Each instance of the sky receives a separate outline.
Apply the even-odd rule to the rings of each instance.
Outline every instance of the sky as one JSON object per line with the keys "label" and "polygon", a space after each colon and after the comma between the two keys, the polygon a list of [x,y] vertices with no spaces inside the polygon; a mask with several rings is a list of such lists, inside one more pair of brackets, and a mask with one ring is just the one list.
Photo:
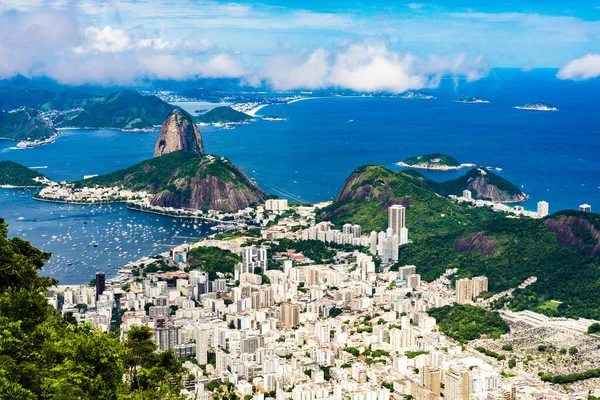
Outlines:
{"label": "sky", "polygon": [[380,91],[400,92],[437,86],[441,78],[449,76],[470,81],[484,78],[492,68],[520,68],[526,71],[537,68],[557,68],[557,79],[593,79],[600,76],[600,1],[513,0],[479,1],[453,0],[425,2],[409,1],[303,0],[240,2],[186,0],[139,0],[117,1],[95,0],[0,0],[0,80],[17,75],[49,77],[65,84],[134,85],[146,80],[161,79],[184,80],[199,78],[239,78],[242,83],[253,86],[265,84],[279,90],[335,87],[367,92]]}

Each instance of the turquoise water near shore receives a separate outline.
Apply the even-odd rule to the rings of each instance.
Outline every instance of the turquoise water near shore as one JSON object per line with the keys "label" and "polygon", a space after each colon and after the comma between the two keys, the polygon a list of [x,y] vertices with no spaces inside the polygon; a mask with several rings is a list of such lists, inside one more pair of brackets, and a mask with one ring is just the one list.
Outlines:
{"label": "turquoise water near shore", "polygon": [[[394,98],[324,98],[266,107],[258,114],[283,116],[287,121],[258,121],[229,130],[201,127],[207,152],[228,157],[269,192],[298,201],[332,200],[341,188],[346,177],[357,167],[364,164],[380,164],[399,170],[395,163],[413,155],[435,152],[447,153],[464,162],[501,168],[497,173],[510,180],[531,196],[525,207],[532,210],[539,199],[549,201],[551,212],[589,202],[593,210],[600,211],[600,115],[598,105],[599,82],[567,82],[555,80],[552,70],[529,73],[501,71],[482,81],[456,87],[453,81],[444,81],[432,100],[409,100]],[[88,282],[97,268],[110,272],[132,259],[166,250],[166,247],[153,247],[152,243],[173,244],[210,232],[207,225],[192,226],[188,221],[127,210],[124,205],[98,206],[72,206],[37,202],[31,199],[31,190],[0,190],[0,216],[10,224],[10,235],[22,236],[44,250],[54,254],[45,270],[66,284]],[[86,175],[106,173],[129,166],[152,156],[157,131],[137,133],[106,130],[67,130],[52,144],[31,149],[17,150],[14,142],[0,140],[0,160],[13,160],[30,167],[46,167],[37,170],[55,180],[76,180]],[[559,107],[559,112],[520,111],[513,107],[531,101],[544,101]],[[447,172],[424,171],[425,175],[437,180],[452,179],[463,174],[464,170]],[[462,104],[451,101],[462,96],[477,96],[490,100],[491,104]],[[95,247],[89,245],[94,240],[104,243]],[[52,236],[68,238],[62,241],[51,240]],[[121,250],[115,250],[118,236]]]}

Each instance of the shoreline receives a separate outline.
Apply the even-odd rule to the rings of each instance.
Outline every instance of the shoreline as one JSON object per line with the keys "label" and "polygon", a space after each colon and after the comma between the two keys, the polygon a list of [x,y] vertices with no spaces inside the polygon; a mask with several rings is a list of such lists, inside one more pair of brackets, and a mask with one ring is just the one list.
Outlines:
{"label": "shoreline", "polygon": [[425,170],[444,171],[448,171],[459,170],[463,168],[471,168],[476,167],[476,164],[468,163],[463,163],[458,166],[429,166],[425,164],[421,164],[409,165],[402,161],[396,163],[396,165],[407,168],[421,169]]}

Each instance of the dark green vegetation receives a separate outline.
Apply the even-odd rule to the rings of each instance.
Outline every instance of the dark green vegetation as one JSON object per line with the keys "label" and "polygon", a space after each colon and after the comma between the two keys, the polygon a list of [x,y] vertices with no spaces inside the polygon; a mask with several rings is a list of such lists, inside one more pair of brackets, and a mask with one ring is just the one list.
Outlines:
{"label": "dark green vegetation", "polygon": [[411,157],[403,161],[403,163],[412,166],[417,166],[421,168],[431,168],[433,169],[443,167],[458,167],[461,165],[459,161],[452,157],[451,156],[439,153],[434,153]]}
{"label": "dark green vegetation", "polygon": [[209,279],[213,280],[217,278],[217,272],[233,274],[235,264],[236,264],[242,261],[241,257],[228,250],[221,249],[216,247],[205,247],[201,246],[194,249],[189,253],[187,261],[189,265],[188,270],[201,269],[209,274]]}
{"label": "dark green vegetation", "polygon": [[128,332],[127,340],[123,343],[86,325],[77,326],[74,317],[67,313],[64,317],[47,302],[43,295],[49,287],[58,283],[55,279],[39,276],[38,272],[51,255],[42,252],[20,238],[7,239],[7,225],[0,219],[0,327],[0,397],[10,399],[160,399],[173,399],[178,397],[184,370],[172,352],[156,353],[151,331],[146,327],[134,327]]}
{"label": "dark green vegetation", "polygon": [[35,178],[43,178],[44,176],[36,171],[30,169],[18,163],[11,161],[0,161],[0,185],[7,185],[19,187],[38,187],[43,186],[38,182],[33,179]]}
{"label": "dark green vegetation", "polygon": [[263,202],[267,198],[266,194],[232,163],[223,157],[207,155],[200,156],[186,151],[177,151],[144,161],[126,169],[103,175],[75,182],[76,187],[91,187],[98,186],[105,187],[118,186],[137,191],[147,191],[156,195],[152,200],[153,205],[204,210],[212,209],[226,212],[239,210],[251,205],[256,205]]}
{"label": "dark green vegetation", "polygon": [[[472,226],[457,227],[454,232],[427,238],[400,249],[398,265],[414,264],[425,281],[435,279],[448,268],[459,268],[459,276],[469,277],[483,275],[489,277],[489,292],[498,292],[516,287],[530,276],[536,276],[539,281],[524,289],[517,289],[508,306],[514,311],[528,309],[552,316],[600,318],[600,300],[596,294],[600,288],[600,258],[579,253],[567,243],[561,243],[557,235],[546,228],[549,220],[559,223],[562,212],[550,216],[543,220],[498,218],[494,220],[484,221]],[[550,300],[561,302],[557,307],[543,307]]]}
{"label": "dark green vegetation", "polygon": [[600,323],[592,323],[588,328],[587,333],[590,334],[595,334],[599,332],[600,332]]}
{"label": "dark green vegetation", "polygon": [[323,242],[316,240],[305,240],[293,241],[289,239],[280,239],[277,243],[273,242],[269,244],[271,253],[278,252],[285,252],[289,250],[293,250],[304,255],[317,263],[321,264],[334,257],[337,252],[326,246]]}
{"label": "dark green vegetation", "polygon": [[151,129],[155,125],[160,125],[164,119],[175,107],[161,100],[155,96],[145,96],[135,91],[129,90],[124,90],[105,96],[91,97],[83,100],[78,109],[63,115],[55,121],[58,126],[73,127],[113,128],[126,130],[143,129]]}
{"label": "dark green vegetation", "polygon": [[199,123],[238,123],[253,119],[253,117],[247,114],[235,110],[230,107],[226,106],[220,106],[212,109],[201,115],[194,117],[194,120]]}
{"label": "dark green vegetation", "polygon": [[497,312],[490,311],[477,307],[469,305],[454,305],[429,310],[428,314],[435,318],[441,331],[456,340],[463,342],[479,339],[483,334],[493,338],[499,338],[501,334],[509,333],[510,329],[508,325],[500,316]]}
{"label": "dark green vegetation", "polygon": [[462,195],[463,190],[467,189],[472,192],[473,198],[498,201],[514,201],[513,197],[518,197],[522,195],[521,190],[516,186],[505,179],[489,171],[479,168],[473,168],[463,176],[454,180],[447,181],[439,183],[431,180],[426,181],[427,185],[435,192],[444,196],[447,196],[451,194]]}
{"label": "dark green vegetation", "polygon": [[39,111],[31,109],[21,109],[17,111],[6,112],[0,111],[0,138],[22,141],[31,141],[48,139],[56,133],[50,124],[41,117]]}
{"label": "dark green vegetation", "polygon": [[496,358],[498,361],[502,361],[506,359],[507,358],[503,355],[491,350],[485,348],[480,346],[476,346],[478,347],[475,347],[475,350],[490,357]]}
{"label": "dark green vegetation", "polygon": [[429,236],[453,232],[459,227],[472,225],[481,220],[499,217],[496,213],[484,208],[467,208],[467,206],[455,203],[446,198],[435,193],[430,187],[432,182],[415,170],[393,171],[381,166],[368,165],[357,168],[346,181],[342,190],[333,204],[321,210],[318,217],[323,220],[329,220],[338,226],[348,223],[361,225],[363,231],[382,230],[387,228],[387,210],[390,205],[401,204],[407,207],[406,222],[410,237],[416,241]]}
{"label": "dark green vegetation", "polygon": [[592,378],[596,378],[600,377],[600,367],[595,369],[591,369],[583,372],[573,373],[565,375],[556,375],[542,374],[540,378],[544,381],[553,383],[558,384],[565,384],[572,383],[578,381]]}

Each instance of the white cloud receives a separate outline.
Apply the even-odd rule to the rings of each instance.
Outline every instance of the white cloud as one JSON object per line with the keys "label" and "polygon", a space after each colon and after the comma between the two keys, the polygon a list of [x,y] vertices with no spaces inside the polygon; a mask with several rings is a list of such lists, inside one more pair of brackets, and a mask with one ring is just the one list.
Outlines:
{"label": "white cloud", "polygon": [[411,10],[416,10],[421,9],[424,5],[425,4],[415,3],[409,3],[408,6]]}
{"label": "white cloud", "polygon": [[438,86],[441,76],[463,77],[472,82],[487,75],[488,69],[482,57],[478,57],[474,60],[468,60],[465,54],[460,54],[452,59],[441,57],[430,57],[427,62],[407,53],[403,54],[389,50],[385,44],[370,42],[350,43],[352,44],[335,52],[329,52],[321,48],[303,56],[293,55],[285,55],[272,58],[264,72],[264,80],[274,88],[279,90],[302,89],[314,89],[334,87],[364,92],[387,92],[400,93],[406,91]]}
{"label": "white cloud", "polygon": [[58,57],[71,48],[79,44],[78,23],[77,18],[70,12],[47,9],[24,12],[11,10],[0,13],[0,79],[7,78],[19,74],[28,74],[39,65],[45,62],[50,58]]}
{"label": "white cloud", "polygon": [[218,78],[227,77],[241,77],[245,72],[240,62],[226,54],[220,54],[203,61],[197,58],[166,54],[144,53],[136,52],[134,53],[109,53],[89,55],[85,57],[76,56],[66,57],[48,65],[43,69],[43,74],[64,84],[78,85],[88,83],[110,86],[135,84],[145,79],[178,80],[184,80],[202,77]]}
{"label": "white cloud", "polygon": [[91,26],[85,30],[85,37],[88,42],[85,46],[80,46],[75,48],[74,51],[79,54],[91,52],[106,53],[116,53],[125,51],[131,49],[131,39],[127,33],[122,30],[112,28],[109,25],[102,28]]}
{"label": "white cloud", "polygon": [[573,60],[561,67],[557,75],[558,79],[569,80],[584,80],[599,77],[600,75],[600,55],[589,53],[581,57]]}

